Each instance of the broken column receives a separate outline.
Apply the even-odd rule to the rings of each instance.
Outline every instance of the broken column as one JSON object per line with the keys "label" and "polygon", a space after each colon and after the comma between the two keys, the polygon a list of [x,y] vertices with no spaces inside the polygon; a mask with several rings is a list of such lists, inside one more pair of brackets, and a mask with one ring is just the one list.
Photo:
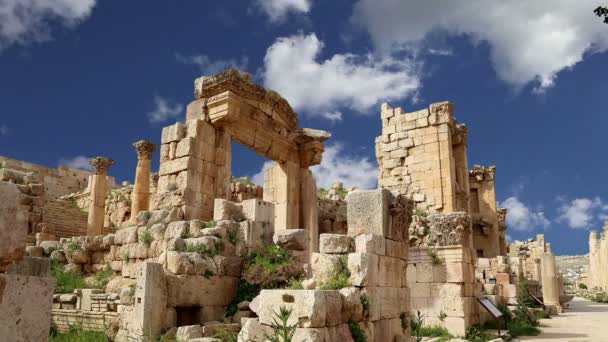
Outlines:
{"label": "broken column", "polygon": [[93,170],[93,175],[90,188],[90,198],[91,198],[88,215],[87,234],[88,236],[101,235],[103,232],[103,227],[105,211],[105,201],[107,193],[107,170],[115,163],[112,159],[104,157],[96,157],[89,160]]}
{"label": "broken column", "polygon": [[543,301],[547,310],[551,313],[557,313],[561,312],[561,308],[559,298],[559,285],[555,261],[555,257],[552,252],[547,252],[543,254],[542,265],[542,285]]}
{"label": "broken column", "polygon": [[136,170],[135,182],[132,195],[131,219],[134,220],[139,212],[149,210],[150,192],[150,178],[151,158],[156,148],[156,145],[149,141],[141,140],[133,144],[136,150],[138,157],[138,162]]}

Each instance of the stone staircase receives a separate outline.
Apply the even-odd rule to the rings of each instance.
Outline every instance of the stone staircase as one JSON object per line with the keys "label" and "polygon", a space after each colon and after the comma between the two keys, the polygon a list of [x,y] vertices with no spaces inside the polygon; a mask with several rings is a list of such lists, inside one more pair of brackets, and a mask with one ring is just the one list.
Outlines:
{"label": "stone staircase", "polygon": [[46,207],[45,221],[52,225],[55,229],[55,233],[58,238],[86,235],[87,223],[87,213],[82,210],[69,201],[58,199],[54,199],[47,202]]}

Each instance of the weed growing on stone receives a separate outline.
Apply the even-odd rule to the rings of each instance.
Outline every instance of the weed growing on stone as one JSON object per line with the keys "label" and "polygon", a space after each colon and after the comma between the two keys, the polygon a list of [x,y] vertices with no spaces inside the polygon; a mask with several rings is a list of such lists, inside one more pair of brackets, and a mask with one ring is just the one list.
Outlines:
{"label": "weed growing on stone", "polygon": [[143,232],[140,238],[140,241],[144,243],[147,247],[151,247],[150,246],[153,241],[153,237],[149,230],[149,229],[146,228]]}
{"label": "weed growing on stone", "polygon": [[109,341],[106,336],[104,331],[97,331],[85,330],[81,327],[77,326],[70,326],[66,332],[59,332],[56,330],[51,330],[49,337],[49,342],[105,342]]}
{"label": "weed growing on stone", "polygon": [[427,253],[431,259],[433,265],[440,265],[444,263],[444,259],[439,256],[436,250],[430,247],[427,249]]}
{"label": "weed growing on stone", "polygon": [[113,270],[110,267],[106,266],[107,267],[103,270],[97,272],[94,277],[99,287],[105,287],[108,283],[114,274]]}
{"label": "weed growing on stone", "polygon": [[60,293],[72,293],[75,289],[82,288],[86,288],[90,286],[86,281],[83,276],[77,273],[73,272],[66,272],[62,264],[52,260],[51,267],[51,277],[55,279],[56,283],[55,292]]}
{"label": "weed growing on stone", "polygon": [[349,328],[351,333],[352,339],[353,337],[354,342],[367,342],[367,337],[362,329],[357,322],[351,320],[348,324],[349,324]]}
{"label": "weed growing on stone", "polygon": [[232,316],[236,313],[238,309],[237,307],[240,302],[245,301],[251,301],[259,294],[261,289],[259,285],[249,283],[242,279],[239,282],[237,290],[236,295],[233,299],[228,305],[226,311],[226,316],[228,317]]}
{"label": "weed growing on stone", "polygon": [[302,283],[302,279],[298,278],[293,278],[289,279],[287,284],[287,288],[293,290],[300,290],[304,289]]}
{"label": "weed growing on stone", "polygon": [[279,312],[275,312],[271,328],[273,332],[272,336],[266,335],[263,337],[271,342],[292,342],[293,336],[295,333],[298,324],[289,325],[288,321],[293,310],[281,305]]}
{"label": "weed growing on stone", "polygon": [[348,260],[346,256],[339,256],[336,268],[331,273],[328,278],[324,283],[320,285],[320,289],[325,290],[337,290],[351,285],[349,278],[351,274],[348,268]]}

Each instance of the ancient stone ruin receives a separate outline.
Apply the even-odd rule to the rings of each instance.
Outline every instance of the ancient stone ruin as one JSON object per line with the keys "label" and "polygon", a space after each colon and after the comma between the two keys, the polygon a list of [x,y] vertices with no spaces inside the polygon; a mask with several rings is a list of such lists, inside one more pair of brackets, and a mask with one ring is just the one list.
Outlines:
{"label": "ancient stone ruin", "polygon": [[[542,235],[523,243],[506,244],[506,209],[497,208],[495,185],[496,167],[475,165],[469,171],[467,156],[467,127],[455,120],[453,103],[441,102],[411,113],[385,104],[381,107],[382,131],[375,143],[379,171],[378,190],[345,189],[341,182],[328,189],[318,189],[310,167],[321,163],[328,132],[298,126],[298,117],[287,101],[275,92],[256,85],[246,73],[232,69],[211,77],[202,77],[194,81],[194,99],[187,107],[186,120],[163,128],[160,145],[141,140],[134,143],[137,165],[134,184],[117,185],[112,177],[112,156],[91,158],[91,172],[62,168],[56,170],[4,158],[0,159],[0,313],[0,334],[12,341],[46,341],[50,328],[64,332],[72,326],[101,331],[112,341],[153,341],[160,337],[188,341],[223,341],[222,336],[232,336],[239,341],[268,341],[281,327],[293,333],[293,341],[410,341],[414,324],[443,328],[454,336],[465,336],[469,329],[492,318],[478,303],[480,297],[505,306],[517,306],[520,276],[529,280],[531,292],[542,298],[550,312],[561,312],[563,305],[554,257]],[[277,163],[265,172],[263,186],[232,176],[231,142],[236,142]],[[160,154],[160,169],[154,173],[150,166],[156,151]],[[600,268],[602,257],[592,258]]]}

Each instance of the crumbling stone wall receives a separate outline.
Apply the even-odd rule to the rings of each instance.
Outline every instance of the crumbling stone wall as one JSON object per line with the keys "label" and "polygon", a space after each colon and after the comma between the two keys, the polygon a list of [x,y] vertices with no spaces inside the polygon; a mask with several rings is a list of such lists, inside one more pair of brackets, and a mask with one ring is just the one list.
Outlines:
{"label": "crumbling stone wall", "polygon": [[407,275],[408,285],[411,291],[411,301],[412,313],[419,311],[425,315],[425,325],[431,326],[436,325],[445,327],[452,335],[463,335],[470,326],[480,323],[478,304],[475,300],[475,281],[474,272],[475,256],[471,253],[472,236],[469,216],[464,211],[447,214],[432,214],[425,217],[414,215],[412,222],[409,227],[410,257],[408,261]]}
{"label": "crumbling stone wall", "polygon": [[[307,281],[306,290],[263,290],[250,306],[258,318],[244,318],[238,341],[262,341],[264,334],[271,334],[270,327],[280,306],[293,310],[288,323],[297,325],[293,341],[307,341],[312,342],[352,340],[350,324],[360,328],[370,342],[391,341],[407,341],[410,335],[409,318],[409,293],[405,271],[408,257],[408,228],[412,205],[404,196],[395,196],[385,189],[365,191],[354,191],[347,196],[348,210],[348,235],[332,234],[322,234],[320,238],[320,253],[314,253],[311,258],[313,278]],[[350,285],[340,289],[328,289],[324,287],[336,272],[348,272]]]}
{"label": "crumbling stone wall", "polygon": [[608,240],[606,231],[608,231],[608,223],[607,221],[602,232],[592,231],[589,238],[589,254],[590,260],[588,276],[588,288],[597,288],[603,291],[608,291],[608,266]]}
{"label": "crumbling stone wall", "polygon": [[376,155],[379,166],[379,186],[411,197],[416,203],[416,207],[422,210],[429,210],[448,213],[458,211],[468,212],[469,180],[467,166],[467,128],[462,124],[457,124],[453,116],[454,106],[448,102],[432,103],[428,109],[407,113],[400,108],[392,108],[387,104],[382,104],[382,135],[376,138]]}
{"label": "crumbling stone wall", "polygon": [[473,237],[473,246],[478,257],[491,258],[501,254],[501,242],[496,202],[495,183],[495,176],[496,166],[491,166],[487,167],[476,165],[469,172],[470,195],[469,200],[469,204],[471,212]]}
{"label": "crumbling stone wall", "polygon": [[241,202],[245,200],[257,198],[259,199],[263,199],[263,187],[256,185],[245,179],[241,178],[232,178],[230,186],[230,195],[229,200],[233,202]]}
{"label": "crumbling stone wall", "polygon": [[[23,342],[32,341],[46,341],[50,326],[50,307],[53,285],[53,281],[46,277],[48,270],[48,263],[42,265],[29,267],[30,262],[36,263],[35,259],[26,261],[23,268],[19,263],[23,260],[28,229],[28,222],[27,217],[32,214],[22,200],[28,197],[27,192],[31,190],[29,186],[22,184],[13,184],[0,181],[0,244],[0,323],[0,336],[7,341]],[[29,184],[28,180],[22,183]],[[27,177],[32,177],[29,173]]]}
{"label": "crumbling stone wall", "polygon": [[327,132],[297,127],[297,115],[286,101],[278,94],[254,84],[248,74],[232,69],[212,77],[202,77],[195,81],[195,100],[188,106],[186,124],[177,123],[164,129],[161,150],[161,161],[157,191],[152,200],[152,208],[180,207],[184,212],[186,218],[208,220],[213,216],[213,201],[217,198],[228,199],[231,195],[231,141],[233,140],[267,158],[277,162],[277,166],[267,171],[265,175],[263,200],[275,204],[274,226],[276,230],[303,228],[310,232],[311,249],[316,250],[318,235],[318,221],[316,204],[316,186],[308,167],[320,163],[323,150],[323,142],[331,136]]}

